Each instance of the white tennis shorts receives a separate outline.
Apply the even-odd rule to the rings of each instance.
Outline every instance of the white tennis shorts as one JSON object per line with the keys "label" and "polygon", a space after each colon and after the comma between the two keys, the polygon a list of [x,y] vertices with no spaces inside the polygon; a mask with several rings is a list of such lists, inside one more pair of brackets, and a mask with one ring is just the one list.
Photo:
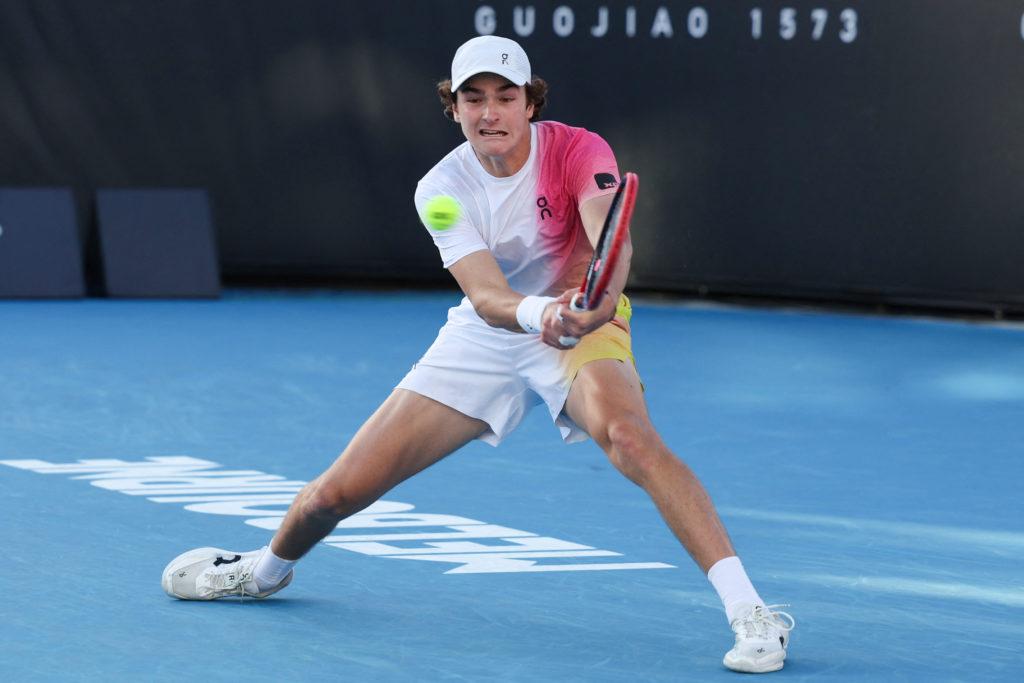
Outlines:
{"label": "white tennis shorts", "polygon": [[584,337],[573,350],[561,351],[543,343],[537,335],[514,333],[482,325],[448,322],[440,331],[436,340],[398,385],[402,389],[413,391],[487,423],[490,429],[478,438],[495,447],[514,430],[533,406],[544,403],[566,444],[584,440],[589,436],[562,411],[579,367],[592,360],[610,358],[633,362],[627,325],[608,324]]}

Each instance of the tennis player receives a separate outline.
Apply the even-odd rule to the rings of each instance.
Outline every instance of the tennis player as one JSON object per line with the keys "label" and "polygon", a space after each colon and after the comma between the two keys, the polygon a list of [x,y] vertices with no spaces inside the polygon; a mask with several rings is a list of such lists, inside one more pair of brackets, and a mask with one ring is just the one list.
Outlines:
{"label": "tennis player", "polygon": [[427,201],[442,194],[455,198],[463,209],[456,223],[446,230],[428,229],[444,263],[465,294],[430,348],[350,442],[338,459],[298,494],[269,547],[243,554],[205,547],[174,558],[161,580],[166,593],[180,599],[209,600],[232,595],[267,597],[291,583],[293,565],[343,520],[370,505],[393,487],[476,438],[497,446],[519,423],[532,406],[543,403],[566,443],[593,437],[619,471],[649,494],[662,517],[717,590],[736,638],[734,646],[725,656],[724,665],[738,671],[763,672],[781,669],[793,620],[785,613],[771,611],[752,586],[707,493],[690,469],[667,448],[649,419],[630,346],[630,303],[623,294],[632,248],[627,243],[612,280],[595,311],[573,312],[568,305],[585,272],[620,178],[614,155],[605,140],[590,131],[540,119],[548,84],[533,76],[527,55],[515,41],[489,35],[469,40],[456,51],[449,79],[437,86],[447,116],[459,123],[466,140],[425,175],[417,187],[414,201],[422,217]]}

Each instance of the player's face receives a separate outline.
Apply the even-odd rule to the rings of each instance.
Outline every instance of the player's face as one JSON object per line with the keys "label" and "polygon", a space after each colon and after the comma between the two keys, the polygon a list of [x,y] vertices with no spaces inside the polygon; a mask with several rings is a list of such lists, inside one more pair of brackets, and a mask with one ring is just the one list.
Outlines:
{"label": "player's face", "polygon": [[528,103],[524,86],[515,85],[503,77],[493,74],[480,74],[473,77],[459,89],[454,110],[455,120],[460,123],[465,136],[484,163],[488,165],[488,160],[500,167],[515,167],[510,170],[514,173],[528,159],[530,148],[529,120],[535,111],[533,105]]}

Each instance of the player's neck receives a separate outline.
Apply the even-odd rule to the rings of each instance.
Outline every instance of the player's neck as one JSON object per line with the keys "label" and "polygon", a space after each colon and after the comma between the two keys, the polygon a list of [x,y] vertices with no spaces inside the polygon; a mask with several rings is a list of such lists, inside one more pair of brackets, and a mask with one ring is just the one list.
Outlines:
{"label": "player's neck", "polygon": [[527,133],[516,147],[504,155],[485,155],[473,147],[474,153],[487,173],[498,178],[510,177],[522,169],[530,157],[532,132],[528,127]]}

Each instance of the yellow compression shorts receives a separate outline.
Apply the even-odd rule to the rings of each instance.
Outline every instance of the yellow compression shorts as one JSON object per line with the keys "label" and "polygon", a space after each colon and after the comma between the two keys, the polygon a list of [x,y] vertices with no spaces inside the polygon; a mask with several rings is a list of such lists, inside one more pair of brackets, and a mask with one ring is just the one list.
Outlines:
{"label": "yellow compression shorts", "polygon": [[621,294],[613,320],[581,338],[576,347],[564,354],[565,372],[570,381],[574,379],[581,368],[589,362],[606,359],[614,359],[623,362],[632,362],[635,368],[636,362],[631,349],[630,322],[632,314],[631,305],[627,295]]}

